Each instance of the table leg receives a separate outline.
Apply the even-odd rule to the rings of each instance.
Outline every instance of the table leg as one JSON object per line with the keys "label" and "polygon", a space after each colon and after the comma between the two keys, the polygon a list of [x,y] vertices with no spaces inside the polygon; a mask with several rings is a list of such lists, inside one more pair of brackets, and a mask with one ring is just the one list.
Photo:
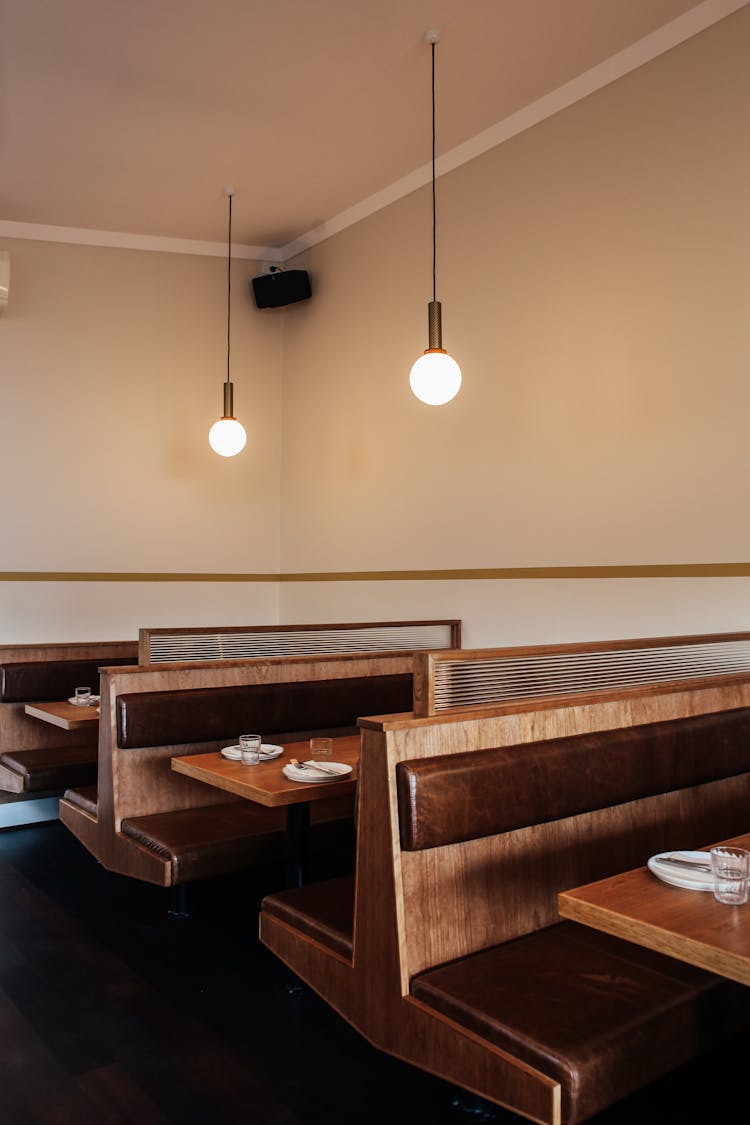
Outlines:
{"label": "table leg", "polygon": [[310,816],[309,802],[287,805],[287,885],[291,887],[303,885],[304,865]]}

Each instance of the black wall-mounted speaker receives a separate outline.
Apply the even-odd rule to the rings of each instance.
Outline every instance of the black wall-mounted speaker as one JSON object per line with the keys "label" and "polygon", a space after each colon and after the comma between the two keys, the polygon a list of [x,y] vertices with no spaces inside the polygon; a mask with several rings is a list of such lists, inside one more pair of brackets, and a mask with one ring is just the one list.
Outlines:
{"label": "black wall-mounted speaker", "polygon": [[272,270],[274,271],[252,278],[252,284],[256,306],[260,308],[277,308],[307,299],[311,297],[311,288],[308,273],[303,270]]}

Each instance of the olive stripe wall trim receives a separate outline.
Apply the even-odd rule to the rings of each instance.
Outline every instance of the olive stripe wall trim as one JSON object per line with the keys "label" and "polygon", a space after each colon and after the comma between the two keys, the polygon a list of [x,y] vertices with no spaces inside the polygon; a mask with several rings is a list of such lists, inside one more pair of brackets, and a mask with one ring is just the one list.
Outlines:
{"label": "olive stripe wall trim", "polygon": [[680,564],[526,567],[338,572],[264,573],[188,573],[16,571],[0,572],[0,582],[120,582],[297,583],[326,582],[406,581],[542,580],[689,578],[735,578],[750,577],[750,563],[714,563]]}

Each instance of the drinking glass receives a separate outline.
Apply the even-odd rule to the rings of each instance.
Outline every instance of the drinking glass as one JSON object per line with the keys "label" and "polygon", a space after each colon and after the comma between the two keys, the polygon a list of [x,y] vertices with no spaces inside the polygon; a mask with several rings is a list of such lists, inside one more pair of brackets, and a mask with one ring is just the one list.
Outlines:
{"label": "drinking glass", "polygon": [[90,687],[82,687],[75,687],[75,700],[78,705],[82,705],[89,706],[90,704],[91,691]]}
{"label": "drinking glass", "polygon": [[311,759],[319,759],[323,760],[332,758],[332,739],[329,737],[315,737],[310,739],[310,744],[309,744]]}
{"label": "drinking glass", "polygon": [[725,846],[711,848],[710,855],[711,865],[714,882],[714,895],[718,902],[735,905],[748,903],[748,877],[750,873],[750,851],[740,848]]}
{"label": "drinking glass", "polygon": [[261,735],[255,734],[240,734],[239,739],[240,753],[242,763],[248,765],[255,765],[259,763],[261,751]]}

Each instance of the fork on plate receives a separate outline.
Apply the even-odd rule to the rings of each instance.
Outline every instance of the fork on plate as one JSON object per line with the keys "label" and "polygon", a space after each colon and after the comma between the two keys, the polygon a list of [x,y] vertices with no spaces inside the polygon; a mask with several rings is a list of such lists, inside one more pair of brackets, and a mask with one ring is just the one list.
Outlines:
{"label": "fork on plate", "polygon": [[290,758],[290,764],[294,767],[301,770],[311,769],[330,774],[333,776],[339,776],[339,771],[333,769],[329,767],[317,763],[313,766],[302,763],[295,758]]}

